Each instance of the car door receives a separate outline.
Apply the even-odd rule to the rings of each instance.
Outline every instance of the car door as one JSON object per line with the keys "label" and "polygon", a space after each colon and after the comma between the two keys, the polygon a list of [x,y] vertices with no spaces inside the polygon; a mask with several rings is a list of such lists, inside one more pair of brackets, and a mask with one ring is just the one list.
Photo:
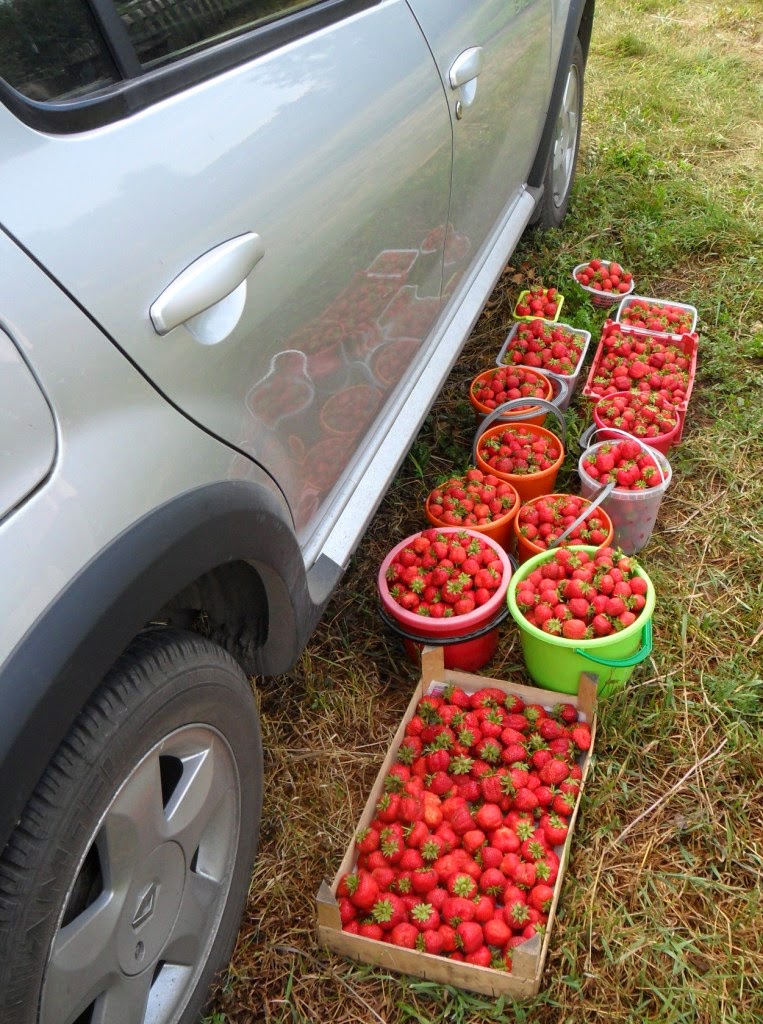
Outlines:
{"label": "car door", "polygon": [[449,237],[446,246],[446,264],[462,270],[467,265],[463,254],[481,250],[519,197],[537,150],[551,90],[551,0],[420,0],[408,0],[433,52],[448,100],[454,125],[454,165]]}
{"label": "car door", "polygon": [[[11,35],[0,46],[0,75],[13,74],[0,117],[6,157],[0,168],[0,220],[96,321],[166,397],[192,419],[258,461],[284,490],[301,537],[308,537],[360,452],[375,444],[374,421],[393,393],[410,388],[441,307],[443,249],[450,194],[452,140],[449,114],[434,61],[407,3],[354,0],[315,3],[166,0],[93,5],[102,13],[92,40],[81,30],[67,53],[77,70],[74,88],[53,59],[43,75],[17,68]],[[93,52],[104,35],[119,66],[110,72],[108,51],[97,68]],[[85,0],[66,0],[70,18]],[[129,109],[109,115],[121,96]]]}

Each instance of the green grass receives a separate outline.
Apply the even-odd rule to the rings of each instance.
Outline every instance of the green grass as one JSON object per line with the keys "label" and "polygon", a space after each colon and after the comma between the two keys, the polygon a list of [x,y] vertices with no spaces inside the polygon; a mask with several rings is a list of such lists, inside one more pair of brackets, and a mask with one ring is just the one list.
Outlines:
{"label": "green grass", "polygon": [[[586,117],[574,202],[562,230],[526,235],[391,489],[311,643],[293,673],[258,685],[267,756],[267,794],[260,855],[236,955],[209,1011],[214,1024],[313,1022],[600,1024],[755,1024],[763,1019],[763,805],[758,794],[763,768],[763,187],[762,160],[763,45],[758,5],[737,0],[599,0],[586,84]],[[375,569],[393,542],[422,527],[421,502],[437,476],[466,464],[475,425],[463,386],[505,338],[518,292],[533,280],[559,285],[567,297],[563,319],[597,333],[605,316],[572,288],[570,268],[595,253],[631,267],[640,293],[689,302],[698,307],[701,333],[697,378],[683,442],[669,454],[675,478],[662,504],[656,532],[640,558],[657,587],[654,652],[623,689],[602,703],[595,754],[539,996],[524,1003],[501,1002],[347,962],[322,950],[316,941],[314,894],[338,866],[383,756],[411,693],[417,673],[376,617]],[[506,625],[491,674],[522,679],[522,662],[516,630]],[[570,414],[571,448],[588,417],[579,401]],[[577,488],[575,461],[568,458],[559,486]]]}

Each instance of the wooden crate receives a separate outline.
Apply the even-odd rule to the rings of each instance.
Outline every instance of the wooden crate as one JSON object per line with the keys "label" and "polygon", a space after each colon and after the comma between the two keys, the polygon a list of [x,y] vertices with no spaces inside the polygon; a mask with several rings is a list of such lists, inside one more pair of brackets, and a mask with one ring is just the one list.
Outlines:
{"label": "wooden crate", "polygon": [[356,856],[353,837],[332,882],[323,881],[317,895],[318,932],[321,943],[340,954],[355,960],[490,996],[507,995],[516,999],[529,997],[539,992],[543,969],[553,931],[553,924],[565,874],[581,799],[590,764],[596,728],[596,676],[581,674],[578,695],[569,695],[464,672],[444,669],[442,648],[428,647],[422,653],[422,675],[380,769],[357,827],[364,829],[373,819],[377,802],[383,791],[384,780],[394,760],[408,722],[414,714],[418,702],[425,694],[438,691],[452,683],[470,693],[485,687],[494,687],[518,696],[526,703],[538,703],[548,707],[562,700],[576,706],[581,717],[591,724],[592,748],[581,757],[582,778],[579,795],[571,817],[568,835],[563,847],[556,851],[560,857],[560,866],[544,937],[536,936],[512,950],[513,970],[509,973],[398,947],[342,931],[336,892],[340,878],[355,866]]}

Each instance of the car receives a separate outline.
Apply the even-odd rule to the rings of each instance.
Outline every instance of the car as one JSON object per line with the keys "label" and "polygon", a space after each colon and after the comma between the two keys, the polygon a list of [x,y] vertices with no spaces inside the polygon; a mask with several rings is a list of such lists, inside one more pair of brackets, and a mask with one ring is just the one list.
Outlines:
{"label": "car", "polygon": [[0,602],[0,1019],[20,1024],[186,1024],[199,1019],[211,980],[231,955],[255,857],[263,789],[262,744],[250,677],[287,671],[299,656],[520,237],[531,222],[557,228],[568,207],[580,134],[584,70],[593,24],[594,0],[205,0],[13,0],[0,6],[0,558],[4,574]]}

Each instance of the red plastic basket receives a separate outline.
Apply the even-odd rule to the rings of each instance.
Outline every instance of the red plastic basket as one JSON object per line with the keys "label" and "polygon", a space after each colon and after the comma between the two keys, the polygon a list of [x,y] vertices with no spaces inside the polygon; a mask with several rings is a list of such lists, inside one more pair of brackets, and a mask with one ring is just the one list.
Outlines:
{"label": "red plastic basket", "polygon": [[[696,374],[698,343],[698,334],[686,334],[674,337],[624,325],[608,319],[604,324],[601,337],[593,358],[586,383],[582,393],[588,400],[595,404],[601,396],[594,391],[594,379],[601,375],[601,364],[606,352],[604,342],[614,328],[624,335],[640,340],[651,338],[663,344],[667,342],[680,348],[689,359],[688,380],[684,398],[675,404],[679,414],[679,429],[674,444],[681,441],[688,404],[690,399]],[[613,393],[618,390],[613,384]]]}

